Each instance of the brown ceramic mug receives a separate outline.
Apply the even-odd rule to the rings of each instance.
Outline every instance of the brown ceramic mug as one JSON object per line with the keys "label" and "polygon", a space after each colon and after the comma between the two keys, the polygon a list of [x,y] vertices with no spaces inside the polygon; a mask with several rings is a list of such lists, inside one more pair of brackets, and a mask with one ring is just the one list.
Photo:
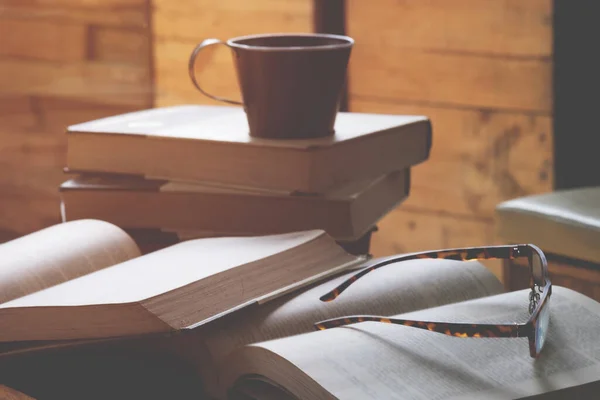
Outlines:
{"label": "brown ceramic mug", "polygon": [[[354,41],[351,37],[329,34],[291,33],[253,35],[233,38],[224,42],[217,39],[206,39],[196,46],[189,58],[189,75],[196,88],[205,95],[213,99],[231,104],[242,105],[246,113],[251,136],[256,137],[278,139],[290,139],[322,137],[332,135],[345,81],[348,62]],[[231,49],[242,98],[242,102],[212,95],[203,90],[197,80],[195,72],[195,62],[200,51],[208,46],[222,44]]]}

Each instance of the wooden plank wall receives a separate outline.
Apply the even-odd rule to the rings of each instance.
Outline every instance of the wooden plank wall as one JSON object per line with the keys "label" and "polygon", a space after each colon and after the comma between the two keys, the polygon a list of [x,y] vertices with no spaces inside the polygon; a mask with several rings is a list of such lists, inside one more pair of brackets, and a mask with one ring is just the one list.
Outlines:
{"label": "wooden plank wall", "polygon": [[58,184],[65,179],[62,169],[65,161],[65,127],[74,123],[149,107],[152,103],[151,64],[151,42],[149,10],[149,0],[107,0],[99,1],[77,0],[0,0],[0,241],[16,237],[59,222]]}
{"label": "wooden plank wall", "polygon": [[[163,106],[182,104],[210,104],[225,105],[206,97],[196,90],[190,81],[187,68],[189,56],[196,44],[207,38],[217,38],[223,40],[242,35],[276,32],[312,32],[312,0],[218,0],[153,0],[153,22],[155,38],[154,60],[156,71],[155,77],[156,89],[156,106]],[[213,94],[240,100],[240,95],[229,49],[224,46],[219,46],[213,50],[203,52],[197,63],[198,78],[204,89]]]}
{"label": "wooden plank wall", "polygon": [[347,0],[347,33],[356,40],[350,64],[349,105],[351,111],[429,115],[432,120],[434,136],[431,159],[414,169],[411,194],[407,201],[380,222],[380,231],[374,236],[373,251],[375,255],[457,246],[482,245],[495,242],[493,223],[494,206],[502,200],[552,190],[552,94],[551,90],[552,52],[552,1],[547,0]]}
{"label": "wooden plank wall", "polygon": [[[373,254],[378,255],[451,246],[477,245],[494,242],[493,207],[501,200],[552,189],[551,0],[347,0],[347,31],[357,41],[350,61],[349,104],[351,111],[430,115],[435,130],[431,160],[415,168],[410,199],[383,219],[373,239]],[[225,38],[263,32],[312,31],[312,0],[177,0],[94,0],[0,0],[0,236],[15,236],[41,228],[58,220],[56,187],[63,179],[65,125],[142,108],[179,104],[219,104],[201,95],[192,87],[187,74],[187,59],[194,46],[206,37]],[[213,94],[240,98],[229,50],[222,46],[202,56],[200,80]]]}

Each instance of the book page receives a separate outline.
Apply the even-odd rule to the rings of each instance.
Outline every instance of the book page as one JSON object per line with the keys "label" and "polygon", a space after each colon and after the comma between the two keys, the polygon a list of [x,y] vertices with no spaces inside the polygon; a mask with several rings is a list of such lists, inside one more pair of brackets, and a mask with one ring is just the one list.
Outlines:
{"label": "book page", "polygon": [[[467,262],[447,260],[412,260],[384,267],[366,275],[350,287],[334,301],[326,303],[320,301],[319,297],[335,287],[357,271],[347,272],[335,278],[273,301],[218,320],[201,331],[202,340],[211,353],[213,360],[224,369],[230,368],[224,360],[231,351],[247,344],[314,331],[314,323],[321,320],[349,314],[367,314],[390,315],[501,293],[503,289],[502,285],[492,273],[478,262]],[[215,376],[203,378],[214,392],[218,390]],[[210,374],[213,368],[205,373]]]}
{"label": "book page", "polygon": [[[600,328],[600,304],[570,289],[554,286],[550,306],[551,315],[545,347],[538,359],[530,358],[528,338],[458,338],[398,325],[369,322],[281,339],[249,346],[255,356],[249,361],[240,354],[243,363],[249,362],[243,373],[267,373],[267,377],[276,381],[296,393],[317,393],[323,389],[336,398],[385,399],[403,398],[420,399],[472,399],[519,398],[600,381],[600,343],[597,339]],[[528,289],[397,316],[401,318],[441,321],[491,323],[525,322],[528,317]],[[276,362],[274,366],[265,368],[261,363],[260,357]],[[285,367],[291,369],[280,373],[272,371]],[[258,353],[257,348],[267,350]]]}
{"label": "book page", "polygon": [[107,268],[34,294],[4,304],[0,304],[0,308],[51,306],[69,306],[101,304],[133,303],[166,294],[181,287],[244,265],[250,264],[309,243],[325,233],[320,230],[250,237],[241,237],[209,238],[185,241],[125,262],[114,268]]}
{"label": "book page", "polygon": [[102,221],[92,220],[80,220],[55,225],[5,243],[0,244],[0,304],[22,297],[93,272],[140,256],[140,251],[133,239],[117,226]]}

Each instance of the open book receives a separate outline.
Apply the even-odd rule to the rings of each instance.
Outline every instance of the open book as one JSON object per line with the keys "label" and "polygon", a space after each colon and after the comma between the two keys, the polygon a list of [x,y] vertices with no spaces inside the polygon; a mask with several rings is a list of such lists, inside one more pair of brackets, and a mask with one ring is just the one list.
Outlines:
{"label": "open book", "polygon": [[315,332],[314,322],[346,315],[374,314],[414,320],[485,323],[502,323],[525,322],[528,317],[528,290],[505,293],[496,277],[480,263],[437,260],[418,260],[385,267],[365,276],[334,302],[324,304],[319,298],[353,274],[347,274],[244,313],[243,317],[229,316],[204,329],[203,344],[219,372],[211,378],[206,370],[203,377],[208,393],[217,398],[274,398],[327,399],[446,399],[450,398],[473,399],[520,398],[539,395],[544,398],[588,398],[600,388],[600,343],[597,339],[600,326],[600,303],[567,288],[554,286],[551,302],[550,327],[546,344],[538,360],[530,357],[527,338],[458,338],[398,325],[366,322]]}
{"label": "open book", "polygon": [[266,236],[208,238],[185,241],[142,256],[134,240],[117,226],[99,220],[79,220],[53,226],[0,245],[0,342],[93,339],[167,333],[193,328],[219,316],[256,302],[263,302],[363,261],[365,257],[348,254],[329,235],[317,230]]}
{"label": "open book", "polygon": [[[49,352],[50,361],[44,364],[37,355],[28,362],[0,364],[0,377],[5,377],[5,384],[35,396],[27,387],[38,382],[29,376],[19,382],[19,370],[27,374],[43,365],[49,366],[41,373],[60,398],[78,398],[64,395],[67,387],[71,390],[79,384],[85,399],[102,388],[111,398],[244,399],[379,399],[520,398],[539,395],[543,398],[588,398],[590,393],[597,393],[600,376],[600,344],[597,340],[600,323],[600,303],[571,290],[554,286],[550,309],[551,315],[547,340],[540,358],[530,358],[527,338],[457,338],[404,326],[367,322],[321,331],[315,331],[314,322],[346,315],[371,314],[403,318],[459,322],[490,323],[524,322],[528,317],[528,291],[505,293],[499,280],[481,263],[444,260],[414,260],[387,266],[365,276],[333,302],[323,302],[318,299],[372,260],[356,265],[335,275],[289,292],[263,304],[256,303],[176,336],[166,337],[156,336],[104,344],[97,354],[105,355],[111,348],[121,355],[130,350],[136,356],[130,359],[122,356],[101,371],[93,370],[100,364],[85,357],[72,361],[70,372],[58,367],[69,352],[65,350]],[[115,374],[121,381],[140,382],[133,393],[115,389],[107,379]],[[156,362],[124,363],[141,355],[157,355]],[[187,375],[166,361],[174,358],[189,367]],[[182,376],[188,376],[199,385],[182,382]],[[143,369],[142,364],[155,368],[154,374]],[[72,351],[92,351],[83,346]]]}

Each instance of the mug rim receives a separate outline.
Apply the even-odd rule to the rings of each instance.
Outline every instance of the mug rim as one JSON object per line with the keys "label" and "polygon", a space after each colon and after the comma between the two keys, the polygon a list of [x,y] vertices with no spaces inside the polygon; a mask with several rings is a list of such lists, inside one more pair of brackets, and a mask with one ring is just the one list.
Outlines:
{"label": "mug rim", "polygon": [[[250,50],[265,51],[313,51],[337,49],[352,47],[354,44],[354,39],[348,36],[344,35],[321,33],[274,33],[256,34],[240,36],[228,39],[225,43],[230,47]],[[335,44],[329,44],[310,46],[281,46],[275,47],[267,46],[251,45],[239,43],[237,41],[262,38],[273,38],[275,37],[311,37],[335,39],[343,41],[343,43]]]}

